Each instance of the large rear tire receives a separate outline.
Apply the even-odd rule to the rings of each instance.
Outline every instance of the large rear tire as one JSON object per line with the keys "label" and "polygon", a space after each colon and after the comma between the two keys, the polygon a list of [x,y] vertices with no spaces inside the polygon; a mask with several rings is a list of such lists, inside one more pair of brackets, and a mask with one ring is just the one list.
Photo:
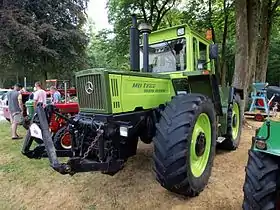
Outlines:
{"label": "large rear tire", "polygon": [[263,153],[257,151],[249,150],[249,156],[246,168],[246,173],[245,182],[243,188],[244,193],[243,208],[245,210],[261,210],[263,209],[268,210],[276,208],[277,194],[277,180],[279,176],[279,167],[275,158],[271,155]]}
{"label": "large rear tire", "polygon": [[196,196],[202,191],[207,184],[210,177],[215,154],[216,138],[216,124],[214,106],[210,99],[200,94],[176,95],[162,113],[162,115],[158,124],[156,124],[156,134],[154,140],[154,153],[153,157],[154,163],[154,169],[157,181],[165,188],[173,192],[187,196]]}
{"label": "large rear tire", "polygon": [[219,148],[227,150],[235,150],[238,148],[240,141],[241,134],[243,123],[243,119],[241,109],[241,99],[239,95],[235,93],[233,101],[233,105],[228,107],[227,116],[227,133],[225,137],[226,138],[220,145],[219,143]]}

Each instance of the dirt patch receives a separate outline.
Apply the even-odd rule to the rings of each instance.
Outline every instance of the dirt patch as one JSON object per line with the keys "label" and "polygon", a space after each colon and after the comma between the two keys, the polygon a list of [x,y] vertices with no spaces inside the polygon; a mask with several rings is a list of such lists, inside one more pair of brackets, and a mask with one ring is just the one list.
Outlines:
{"label": "dirt patch", "polygon": [[[103,210],[118,209],[122,210],[139,209],[158,209],[163,210],[172,209],[176,210],[195,209],[241,209],[243,194],[242,190],[245,173],[244,168],[246,164],[248,151],[251,144],[251,138],[255,131],[246,127],[243,131],[240,146],[237,150],[232,152],[218,151],[216,156],[212,173],[209,183],[203,192],[198,196],[194,198],[186,198],[169,192],[160,186],[155,180],[154,174],[152,172],[152,158],[153,146],[140,143],[139,146],[138,154],[127,162],[125,168],[113,177],[96,172],[92,173],[77,174],[72,177],[60,175],[49,168],[47,160],[30,160],[20,155],[21,142],[14,145],[14,153],[9,153],[9,148],[4,148],[0,144],[0,151],[4,151],[0,156],[1,161],[5,160],[5,154],[11,155],[19,161],[13,162],[18,167],[16,171],[11,163],[7,163],[12,170],[0,172],[0,205],[8,209],[74,209]],[[260,123],[251,122],[257,127],[260,126]]]}

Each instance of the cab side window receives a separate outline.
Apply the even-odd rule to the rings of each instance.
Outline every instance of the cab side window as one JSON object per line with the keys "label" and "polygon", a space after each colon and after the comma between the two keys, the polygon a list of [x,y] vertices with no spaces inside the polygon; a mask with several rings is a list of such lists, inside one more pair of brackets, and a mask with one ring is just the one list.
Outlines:
{"label": "cab side window", "polygon": [[200,42],[199,43],[199,60],[204,61],[205,64],[207,61],[207,47],[204,43]]}

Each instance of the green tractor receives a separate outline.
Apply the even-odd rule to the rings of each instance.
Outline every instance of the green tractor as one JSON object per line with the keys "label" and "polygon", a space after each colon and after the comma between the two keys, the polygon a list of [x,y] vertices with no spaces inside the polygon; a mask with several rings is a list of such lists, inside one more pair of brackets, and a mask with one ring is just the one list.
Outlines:
{"label": "green tractor", "polygon": [[264,209],[269,210],[276,209],[280,209],[280,167],[279,165],[280,149],[278,129],[280,129],[280,122],[267,119],[267,120],[261,127],[256,130],[256,134],[252,139],[252,145],[249,151],[249,155],[247,163],[246,170],[245,182],[243,187],[244,195],[243,205],[243,209],[247,210],[251,209],[258,210]]}
{"label": "green tractor", "polygon": [[[218,47],[185,25],[173,27],[153,32],[148,24],[138,24],[136,16],[132,16],[132,26],[130,30],[130,55],[131,71],[119,71],[104,69],[90,69],[76,73],[76,84],[80,113],[73,118],[69,119],[70,125],[72,152],[67,163],[60,163],[50,137],[45,111],[41,106],[37,108],[36,113],[38,117],[37,126],[33,125],[33,138],[41,138],[44,142],[46,153],[53,168],[62,174],[74,174],[79,172],[100,171],[105,174],[113,175],[122,169],[128,158],[136,154],[139,139],[146,144],[154,143],[153,168],[157,181],[165,188],[173,192],[188,196],[197,196],[207,184],[212,169],[216,146],[228,150],[235,150],[239,144],[242,125],[242,118],[240,109],[243,98],[243,90],[230,87],[220,88],[215,75],[214,62],[218,55]],[[27,138],[22,151],[28,151],[27,146],[31,144]],[[140,44],[140,34],[142,38]]]}

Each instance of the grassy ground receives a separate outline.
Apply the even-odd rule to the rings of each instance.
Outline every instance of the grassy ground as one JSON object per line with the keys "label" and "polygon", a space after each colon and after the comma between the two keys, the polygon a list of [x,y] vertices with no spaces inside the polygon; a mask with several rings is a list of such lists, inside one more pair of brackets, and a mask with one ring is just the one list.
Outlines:
{"label": "grassy ground", "polygon": [[[219,151],[215,159],[214,167],[212,173],[209,183],[205,189],[198,197],[192,198],[186,198],[170,193],[163,188],[156,182],[151,169],[151,163],[152,145],[139,144],[138,154],[127,162],[126,167],[113,177],[107,176],[96,172],[79,174],[72,176],[64,176],[57,173],[50,168],[46,159],[38,160],[30,160],[20,153],[22,141],[12,141],[9,136],[9,124],[3,122],[0,127],[0,209],[6,210],[11,209],[48,209],[52,210],[57,209],[86,209],[84,210],[104,209],[108,210],[113,209],[162,209],[160,210],[171,209],[177,210],[186,209],[241,209],[243,194],[242,189],[244,178],[244,169],[247,159],[247,152],[250,145],[251,137],[255,131],[248,129],[244,129],[239,149],[232,152],[223,152]],[[19,133],[23,136],[25,132],[22,128]]]}

